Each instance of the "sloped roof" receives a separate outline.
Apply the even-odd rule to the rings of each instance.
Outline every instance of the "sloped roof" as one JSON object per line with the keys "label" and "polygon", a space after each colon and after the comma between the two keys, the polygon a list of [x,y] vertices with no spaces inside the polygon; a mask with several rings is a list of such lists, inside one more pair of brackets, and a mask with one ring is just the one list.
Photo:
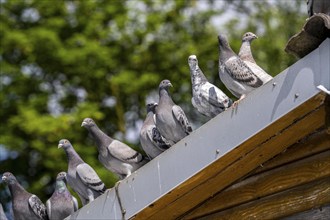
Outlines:
{"label": "sloped roof", "polygon": [[242,101],[236,109],[230,109],[222,113],[199,128],[191,134],[128,177],[91,203],[85,206],[72,215],[70,219],[172,219],[179,218],[217,193],[235,182],[294,143],[317,129],[325,125],[325,115],[324,100],[326,95],[316,87],[321,84],[326,88],[330,89],[330,39],[326,39],[317,49],[275,77],[272,81],[252,92]]}

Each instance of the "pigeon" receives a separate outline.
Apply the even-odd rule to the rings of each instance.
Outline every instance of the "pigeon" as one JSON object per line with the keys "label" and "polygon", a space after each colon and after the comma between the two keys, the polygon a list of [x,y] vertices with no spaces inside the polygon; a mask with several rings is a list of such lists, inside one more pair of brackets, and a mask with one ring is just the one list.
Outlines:
{"label": "pigeon", "polygon": [[51,197],[47,201],[46,203],[47,213],[50,220],[54,220],[63,219],[72,214],[73,212],[78,210],[78,203],[76,198],[72,196],[66,186],[66,176],[67,176],[66,172],[60,172],[57,176],[56,181],[55,190]]}
{"label": "pigeon", "polygon": [[169,93],[169,88],[173,86],[170,81],[165,79],[166,80],[162,80],[159,86],[159,104],[156,110],[155,119],[156,123],[155,123],[162,136],[166,138],[170,142],[171,146],[179,141],[192,132],[192,128],[182,108],[174,103]]}
{"label": "pigeon", "polygon": [[5,214],[1,203],[0,204],[0,219],[3,220],[8,220]]}
{"label": "pigeon", "polygon": [[142,148],[151,160],[152,159],[156,157],[160,154],[166,150],[171,146],[169,142],[161,135],[155,124],[155,120],[154,118],[155,114],[155,110],[158,105],[157,103],[150,103],[148,104],[147,105],[147,116],[140,131],[140,141]]}
{"label": "pigeon", "polygon": [[188,62],[190,70],[192,85],[192,105],[202,114],[208,117],[212,118],[214,117],[228,108],[232,105],[232,100],[224,93],[217,87],[209,82],[198,65],[198,61],[196,55],[189,55]]}
{"label": "pigeon", "polygon": [[74,149],[70,142],[66,139],[59,140],[58,148],[63,148],[67,156],[68,162],[68,166],[67,179],[68,183],[73,190],[77,193],[81,200],[83,205],[85,205],[104,193],[106,189],[105,185],[91,166],[84,162]]}
{"label": "pigeon", "polygon": [[46,207],[38,197],[26,191],[18,182],[14,175],[9,172],[3,173],[2,179],[8,186],[11,193],[12,199],[12,205],[13,209],[14,219],[19,220],[29,219],[30,220],[47,220],[48,218],[46,211]]}
{"label": "pigeon", "polygon": [[105,168],[114,173],[121,179],[128,177],[133,172],[148,162],[148,161],[143,155],[131,148],[127,145],[117,140],[113,139],[104,133],[96,124],[93,119],[89,118],[85,118],[83,121],[81,126],[85,127],[89,132],[96,144],[99,152],[98,158]]}
{"label": "pigeon", "polygon": [[246,32],[242,37],[242,44],[238,55],[244,62],[252,71],[255,74],[262,80],[264,84],[273,79],[273,77],[266,73],[261,67],[257,65],[253,57],[251,50],[251,43],[253,40],[258,38],[256,35],[251,32]]}
{"label": "pigeon", "polygon": [[315,14],[319,13],[323,13],[329,15],[330,15],[330,1],[328,0],[307,0],[307,8],[308,16],[310,17],[314,15]]}
{"label": "pigeon", "polygon": [[220,34],[218,37],[220,55],[219,58],[219,75],[220,79],[231,93],[240,99],[234,103],[234,107],[250,92],[255,89],[263,85],[264,83],[261,78],[260,78],[250,69],[246,63],[234,53],[229,44],[227,40],[226,36]]}

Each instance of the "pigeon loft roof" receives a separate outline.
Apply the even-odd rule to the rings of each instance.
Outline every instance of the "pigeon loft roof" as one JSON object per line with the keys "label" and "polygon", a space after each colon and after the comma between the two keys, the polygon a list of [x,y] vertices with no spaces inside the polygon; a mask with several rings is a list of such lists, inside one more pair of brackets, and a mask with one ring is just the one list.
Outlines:
{"label": "pigeon loft roof", "polygon": [[[238,219],[251,216],[260,219],[279,218],[292,215],[323,215],[330,212],[330,134],[329,122],[330,112],[330,99],[326,94],[316,87],[322,84],[325,88],[330,89],[330,41],[328,37],[318,48],[285,70],[268,83],[250,93],[235,109],[231,108],[212,119],[185,138],[138,170],[101,196],[69,217],[71,219],[189,219],[204,217],[208,219]],[[323,209],[313,209],[324,205]]]}

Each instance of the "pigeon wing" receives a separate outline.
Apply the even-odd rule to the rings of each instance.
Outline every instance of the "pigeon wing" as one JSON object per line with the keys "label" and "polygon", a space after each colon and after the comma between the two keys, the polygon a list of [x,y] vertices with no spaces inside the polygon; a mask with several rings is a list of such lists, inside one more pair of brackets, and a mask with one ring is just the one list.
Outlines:
{"label": "pigeon wing", "polygon": [[192,132],[192,128],[184,112],[181,107],[177,105],[173,105],[172,109],[172,113],[175,118],[181,125],[185,132],[186,133],[188,134]]}
{"label": "pigeon wing", "polygon": [[77,171],[77,173],[80,178],[85,185],[94,190],[103,193],[105,190],[105,186],[104,184],[99,177],[92,167],[90,166],[86,163],[81,163],[83,164],[79,164],[76,169]]}
{"label": "pigeon wing", "polygon": [[201,87],[200,92],[203,98],[213,106],[217,107],[224,110],[226,108],[230,107],[230,101],[227,95],[224,94],[219,88],[208,82]]}
{"label": "pigeon wing", "polygon": [[52,215],[51,210],[51,201],[48,199],[46,202],[46,207],[48,218],[51,219],[51,213]]}
{"label": "pigeon wing", "polygon": [[164,151],[170,147],[171,146],[169,142],[161,135],[159,131],[156,127],[157,126],[152,126],[151,128],[147,130],[147,136],[149,139],[154,145],[155,146],[162,151]]}
{"label": "pigeon wing", "polygon": [[129,162],[136,163],[140,162],[143,158],[141,154],[120,141],[115,140],[111,142],[111,143],[107,148],[111,155],[112,155],[118,159],[125,162]]}
{"label": "pigeon wing", "polygon": [[225,69],[233,79],[241,83],[243,83],[251,87],[255,88],[260,87],[263,83],[261,79],[255,75],[252,71],[240,58],[236,57],[232,57],[226,61],[225,64]]}
{"label": "pigeon wing", "polygon": [[74,210],[75,211],[79,210],[78,209],[78,203],[77,199],[73,196],[72,195],[72,199]]}
{"label": "pigeon wing", "polygon": [[29,198],[28,203],[29,201],[29,205],[33,211],[35,215],[42,219],[47,219],[47,214],[45,205],[42,202],[36,195],[33,195]]}

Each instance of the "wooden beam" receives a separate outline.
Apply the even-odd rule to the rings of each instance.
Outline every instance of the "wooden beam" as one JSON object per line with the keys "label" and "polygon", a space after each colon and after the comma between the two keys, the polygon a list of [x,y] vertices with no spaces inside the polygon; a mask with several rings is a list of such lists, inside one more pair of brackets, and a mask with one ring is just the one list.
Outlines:
{"label": "wooden beam", "polygon": [[330,177],[330,150],[318,154],[272,170],[256,175],[250,177],[238,183],[231,186],[207,201],[187,215],[182,219],[195,219],[199,217],[207,215],[211,213],[217,212],[258,199],[273,194],[304,184],[326,177]]}
{"label": "wooden beam", "polygon": [[312,209],[307,211],[295,214],[294,215],[282,218],[281,220],[329,220],[330,212],[330,204],[327,204],[327,205],[315,208]]}
{"label": "wooden beam", "polygon": [[188,180],[136,215],[136,219],[144,219],[148,218],[155,219],[163,218],[170,219],[178,218],[183,214],[208,198],[212,196],[249,172],[254,169],[260,164],[270,159],[281,152],[289,146],[293,144],[298,140],[324,125],[324,119],[325,115],[324,106],[318,108],[324,102],[324,96],[320,93],[292,111],[240,145]]}
{"label": "wooden beam", "polygon": [[263,164],[253,171],[252,171],[251,175],[266,171],[283,165],[287,163],[307,157],[330,149],[330,134],[328,134],[326,130],[322,129],[322,130],[312,134],[306,138],[304,138],[298,142],[286,149],[278,155]]}
{"label": "wooden beam", "polygon": [[280,218],[311,209],[317,207],[330,203],[330,178],[329,177],[304,185],[276,194],[245,204],[239,206],[235,206],[234,208],[200,218],[198,219],[205,219],[210,220],[215,219],[219,220],[220,219],[275,219]]}

